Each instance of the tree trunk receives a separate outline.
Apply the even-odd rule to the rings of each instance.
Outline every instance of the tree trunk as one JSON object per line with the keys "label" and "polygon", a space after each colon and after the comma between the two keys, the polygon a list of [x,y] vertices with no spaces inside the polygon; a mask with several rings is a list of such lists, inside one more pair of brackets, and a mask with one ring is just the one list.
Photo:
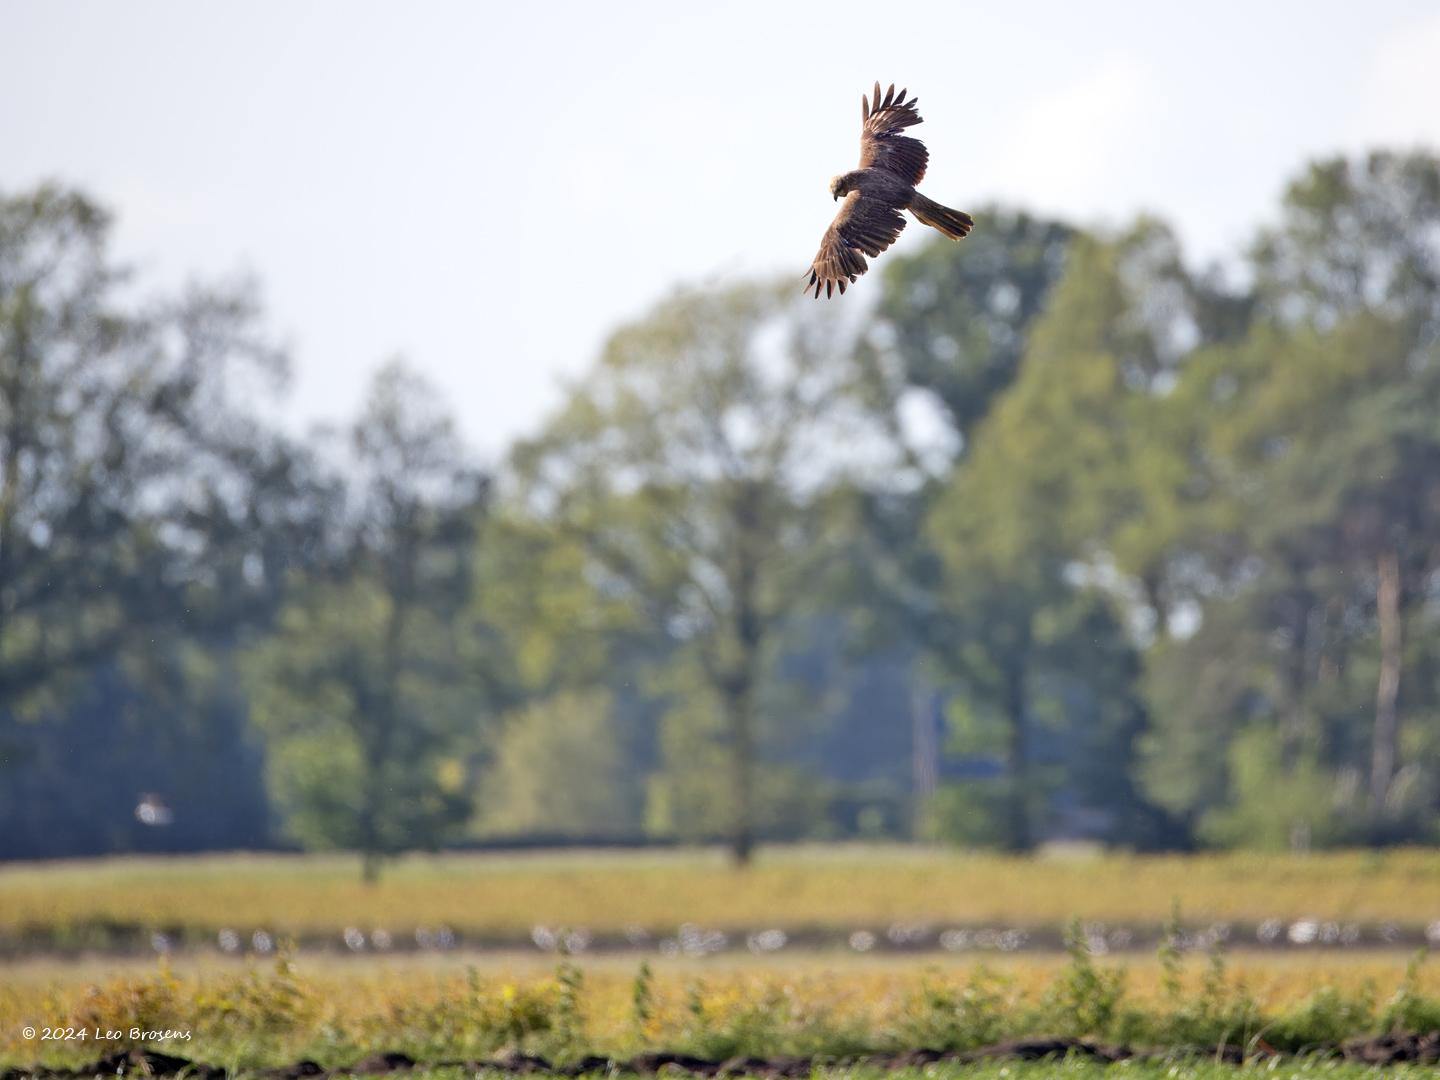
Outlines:
{"label": "tree trunk", "polygon": [[[364,747],[365,783],[361,821],[362,853],[362,880],[368,885],[378,881],[385,846],[382,842],[382,819],[389,811],[384,781],[386,767],[392,752],[393,738],[401,721],[399,696],[402,667],[402,645],[412,578],[407,560],[404,572],[389,583],[389,604],[381,647],[380,666],[380,685],[373,699],[363,706],[375,725]],[[359,700],[366,702],[363,692]]]}
{"label": "tree trunk", "polygon": [[917,663],[912,663],[910,669],[912,683],[911,694],[912,749],[912,835],[920,836],[928,805],[938,786],[939,739],[936,722],[936,695],[927,682],[919,676]]}
{"label": "tree trunk", "polygon": [[1169,641],[1172,636],[1167,608],[1164,599],[1160,573],[1153,570],[1142,575],[1140,581],[1146,604],[1151,610],[1154,620],[1153,633],[1155,641]]}
{"label": "tree trunk", "polygon": [[[1292,599],[1291,640],[1285,674],[1286,692],[1280,718],[1280,768],[1286,775],[1293,774],[1308,753],[1312,751],[1308,699],[1313,601],[1298,585]],[[1311,848],[1312,824],[1307,817],[1297,816],[1290,819],[1288,831],[1289,849],[1295,853],[1307,853]],[[1301,812],[1308,812],[1310,808],[1304,807]]]}
{"label": "tree trunk", "polygon": [[753,695],[747,678],[744,686],[738,687],[729,704],[732,744],[732,776],[734,803],[731,836],[732,859],[737,867],[747,867],[752,860],[754,845],[753,801],[754,731]]}
{"label": "tree trunk", "polygon": [[1034,840],[1028,809],[1031,781],[1027,738],[1025,729],[1027,706],[1025,682],[1025,665],[1022,661],[1010,663],[1005,672],[1004,709],[1008,725],[1008,760],[1010,784],[1008,794],[1009,846],[1013,851],[1024,852],[1033,850]]}
{"label": "tree trunk", "polygon": [[1294,769],[1308,748],[1309,722],[1307,704],[1308,676],[1310,665],[1310,627],[1312,604],[1308,597],[1296,594],[1292,599],[1290,647],[1285,668],[1285,697],[1280,714],[1280,762],[1287,772]]}
{"label": "tree trunk", "polygon": [[362,882],[367,885],[375,885],[379,881],[382,857],[381,853],[375,850],[367,850],[362,853]]}
{"label": "tree trunk", "polygon": [[729,585],[734,604],[730,629],[732,652],[723,689],[731,736],[733,800],[731,845],[734,864],[741,869],[750,863],[755,845],[754,827],[754,773],[756,713],[755,694],[759,679],[765,619],[760,608],[760,571],[769,539],[763,513],[763,493],[754,483],[745,483],[736,492],[732,509],[735,531]]}
{"label": "tree trunk", "polygon": [[1397,769],[1400,720],[1398,702],[1402,664],[1401,581],[1398,552],[1388,548],[1378,558],[1376,600],[1380,642],[1380,671],[1377,685],[1375,718],[1373,732],[1369,800],[1372,817],[1378,818],[1384,815],[1392,781]]}

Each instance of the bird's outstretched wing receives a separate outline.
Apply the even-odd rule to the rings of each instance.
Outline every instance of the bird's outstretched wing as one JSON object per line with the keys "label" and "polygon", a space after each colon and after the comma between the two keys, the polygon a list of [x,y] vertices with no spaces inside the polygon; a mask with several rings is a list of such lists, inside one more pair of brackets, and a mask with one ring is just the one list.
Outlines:
{"label": "bird's outstretched wing", "polygon": [[882,100],[880,84],[875,82],[873,101],[862,95],[862,131],[860,168],[878,168],[894,174],[912,186],[918,185],[924,177],[928,162],[928,152],[921,141],[901,134],[905,129],[923,122],[915,107],[919,97],[905,101],[906,90],[902,89],[897,96],[892,83]]}
{"label": "bird's outstretched wing", "polygon": [[892,244],[905,226],[905,219],[894,206],[882,200],[864,196],[857,191],[846,196],[836,217],[823,236],[819,251],[812,264],[806,290],[813,286],[816,299],[823,288],[827,297],[831,296],[835,287],[843,294],[847,286],[868,269],[864,255],[875,257]]}

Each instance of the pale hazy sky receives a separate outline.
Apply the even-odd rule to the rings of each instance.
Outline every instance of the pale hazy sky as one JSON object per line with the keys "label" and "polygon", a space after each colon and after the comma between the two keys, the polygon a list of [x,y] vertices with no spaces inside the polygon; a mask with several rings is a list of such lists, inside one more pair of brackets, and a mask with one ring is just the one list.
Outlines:
{"label": "pale hazy sky", "polygon": [[[878,77],[918,93],[932,165],[923,189],[962,209],[1000,199],[1092,223],[1119,223],[1143,208],[1174,221],[1193,255],[1227,257],[1271,210],[1284,181],[1307,155],[1384,145],[1440,145],[1440,1],[1191,2],[774,2],[666,3],[256,2],[0,0],[0,190],[54,177],[82,185],[118,211],[118,251],[160,288],[190,277],[251,270],[262,282],[271,326],[292,345],[296,374],[292,421],[340,417],[353,409],[373,368],[399,352],[446,390],[472,442],[493,454],[558,401],[558,379],[582,371],[616,323],[639,315],[677,281],[700,283],[748,273],[792,272],[798,280],[834,210],[825,183],[856,162],[860,93]],[[848,293],[843,303],[864,303],[874,278]],[[912,223],[899,248],[921,239]]]}

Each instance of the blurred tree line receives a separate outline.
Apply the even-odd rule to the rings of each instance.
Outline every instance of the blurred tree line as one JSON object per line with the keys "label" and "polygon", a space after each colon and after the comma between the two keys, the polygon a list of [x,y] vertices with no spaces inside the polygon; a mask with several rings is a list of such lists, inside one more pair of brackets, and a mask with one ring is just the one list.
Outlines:
{"label": "blurred tree line", "polygon": [[265,419],[286,373],[248,282],[205,284],[149,301],[107,251],[110,217],[83,194],[53,186],[0,197],[0,857],[293,844],[360,851],[369,877],[399,851],[487,839],[724,839],[742,862],[762,838],[928,837],[1021,850],[1061,837],[1140,847],[1283,847],[1435,841],[1440,795],[1440,160],[1420,152],[1314,162],[1296,178],[1236,274],[1196,268],[1164,222],[1146,218],[1106,234],[996,206],[962,245],[939,240],[880,263],[874,307],[805,304],[790,282],[679,290],[615,335],[549,420],[488,469],[475,462],[436,392],[397,361],[382,368],[352,424],[299,439]]}

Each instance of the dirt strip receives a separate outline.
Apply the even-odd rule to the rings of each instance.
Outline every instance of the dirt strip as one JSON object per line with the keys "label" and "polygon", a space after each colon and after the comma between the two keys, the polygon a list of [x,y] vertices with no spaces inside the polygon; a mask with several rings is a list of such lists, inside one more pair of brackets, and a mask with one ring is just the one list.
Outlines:
{"label": "dirt strip", "polygon": [[[1107,1064],[1125,1060],[1170,1060],[1186,1054],[1234,1064],[1284,1056],[1264,1044],[1247,1048],[1229,1044],[1214,1048],[1129,1048],[1069,1038],[1040,1038],[1009,1041],[970,1051],[916,1050],[846,1059],[802,1056],[742,1057],[714,1061],[678,1053],[652,1052],[621,1061],[593,1056],[561,1065],[516,1052],[485,1060],[418,1062],[402,1052],[375,1053],[348,1067],[329,1069],[307,1059],[283,1067],[245,1071],[259,1080],[305,1080],[309,1078],[383,1074],[450,1067],[519,1075],[577,1076],[597,1073],[658,1074],[669,1071],[710,1078],[753,1076],[787,1080],[808,1077],[817,1066],[858,1066],[894,1071],[945,1062],[972,1063],[1000,1059],[1034,1061],[1075,1056]],[[79,1069],[11,1068],[0,1072],[0,1080],[78,1080],[95,1077],[183,1077],[195,1080],[227,1080],[227,1070],[173,1055],[137,1049],[111,1055]],[[1310,1053],[1370,1065],[1440,1064],[1440,1031],[1423,1034],[1394,1034],[1332,1046],[1311,1048]]]}
{"label": "dirt strip", "polygon": [[[340,928],[283,931],[272,927],[151,926],[133,922],[98,920],[63,929],[42,924],[0,930],[0,959],[85,955],[122,956],[193,953],[262,958],[273,955],[283,939],[294,952],[336,955],[451,954],[516,952],[561,955],[701,956],[715,954],[837,950],[857,954],[957,954],[1060,953],[1066,951],[1066,927],[1058,924],[1000,925],[933,922],[843,927],[830,925],[709,928],[687,924],[667,930],[594,931],[541,926],[513,932],[447,926],[380,929]],[[1176,942],[1182,950],[1203,952],[1222,944],[1228,949],[1295,952],[1374,950],[1407,951],[1440,944],[1440,919],[1419,925],[1308,919],[1220,922],[1183,927]],[[1091,951],[1118,954],[1152,952],[1169,934],[1161,923],[1105,924],[1091,921],[1083,930]]]}

